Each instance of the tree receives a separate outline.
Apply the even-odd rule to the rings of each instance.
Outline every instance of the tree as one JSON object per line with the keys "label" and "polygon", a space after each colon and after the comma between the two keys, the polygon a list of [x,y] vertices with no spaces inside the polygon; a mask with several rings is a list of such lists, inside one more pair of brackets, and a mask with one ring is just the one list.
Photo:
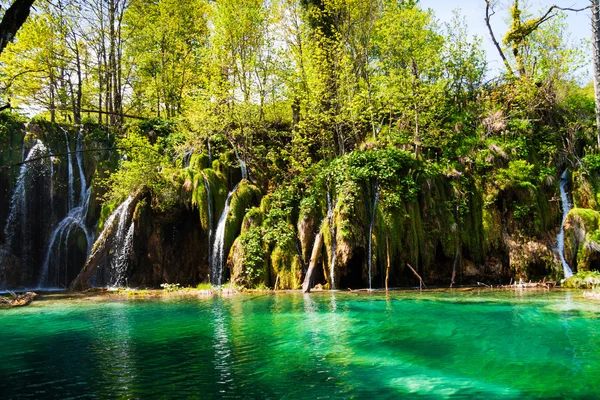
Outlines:
{"label": "tree", "polygon": [[131,101],[141,115],[151,110],[159,117],[173,118],[182,113],[183,104],[193,87],[200,85],[199,76],[202,72],[204,58],[208,42],[208,3],[203,0],[184,1],[180,0],[161,0],[151,3],[139,0],[133,0],[124,17],[128,40],[125,46],[125,59],[133,74],[131,83],[133,92]]}
{"label": "tree", "polygon": [[7,45],[13,40],[18,31],[25,22],[29,16],[31,8],[35,0],[15,0],[5,13],[0,24],[0,53],[2,53]]}
{"label": "tree", "polygon": [[[519,0],[514,0],[510,9],[510,27],[504,38],[504,44],[510,47],[513,59],[516,64],[516,70],[522,78],[526,78],[528,73],[523,58],[523,47],[526,46],[531,35],[539,29],[543,24],[557,16],[559,11],[567,11],[580,12],[591,7],[586,7],[579,9],[560,7],[556,5],[551,6],[539,17],[532,17],[526,14],[520,5]],[[491,18],[495,13],[496,2],[492,0],[485,0],[486,10],[485,21],[489,31],[490,36],[506,67],[509,76],[514,75],[514,70],[503,50],[498,42],[491,26]]]}
{"label": "tree", "polygon": [[592,40],[593,46],[594,81],[595,96],[596,112],[598,147],[600,147],[600,0],[592,0],[592,26],[593,36]]}

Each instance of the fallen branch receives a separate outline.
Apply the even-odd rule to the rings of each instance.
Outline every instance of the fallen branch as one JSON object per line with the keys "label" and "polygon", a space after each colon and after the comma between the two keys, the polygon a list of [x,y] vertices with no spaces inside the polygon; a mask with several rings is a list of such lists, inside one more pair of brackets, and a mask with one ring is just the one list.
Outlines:
{"label": "fallen branch", "polygon": [[28,292],[22,295],[18,295],[12,292],[9,292],[10,297],[4,296],[0,298],[0,307],[21,307],[30,304],[37,295],[36,293],[32,292]]}
{"label": "fallen branch", "polygon": [[320,231],[316,236],[310,261],[309,268],[306,274],[305,279],[302,286],[303,293],[309,293],[311,289],[311,282],[313,273],[321,253],[321,249],[323,244],[323,235]]}
{"label": "fallen branch", "polygon": [[421,289],[422,291],[423,287],[427,288],[422,278],[417,272],[411,265],[407,263],[407,265],[416,277],[419,279],[420,283],[420,291]]}

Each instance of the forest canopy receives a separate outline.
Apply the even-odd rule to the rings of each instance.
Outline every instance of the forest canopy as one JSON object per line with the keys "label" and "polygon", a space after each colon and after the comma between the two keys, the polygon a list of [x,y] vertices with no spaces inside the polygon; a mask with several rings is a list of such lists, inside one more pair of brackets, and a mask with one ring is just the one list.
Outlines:
{"label": "forest canopy", "polygon": [[567,42],[565,15],[554,9],[550,17],[518,37],[517,30],[530,25],[536,12],[516,3],[505,12],[514,19],[509,32],[497,32],[506,55],[507,71],[499,76],[490,75],[481,38],[469,36],[466,21],[457,10],[451,23],[439,23],[433,10],[423,9],[417,1],[362,0],[194,1],[172,0],[58,0],[40,3],[1,57],[0,76],[4,101],[50,121],[71,123],[94,122],[112,127],[118,136],[135,120],[171,126],[174,133],[164,150],[177,153],[206,151],[209,140],[235,143],[247,162],[266,174],[266,185],[296,175],[322,160],[330,160],[356,149],[396,147],[460,171],[470,163],[477,163],[478,151],[498,141],[503,149],[527,159],[533,148],[552,158],[555,153],[581,158],[585,153],[574,154],[577,139],[581,149],[593,138],[593,87],[581,87],[577,71],[589,61],[584,49]]}

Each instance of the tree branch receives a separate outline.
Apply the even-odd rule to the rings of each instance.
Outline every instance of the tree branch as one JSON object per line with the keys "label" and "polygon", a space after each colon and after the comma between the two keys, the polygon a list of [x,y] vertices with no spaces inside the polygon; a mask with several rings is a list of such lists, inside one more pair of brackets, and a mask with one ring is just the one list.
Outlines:
{"label": "tree branch", "polygon": [[492,40],[494,44],[504,63],[509,75],[515,75],[500,45],[496,38],[491,25],[490,19],[495,13],[491,0],[485,0],[486,4],[486,12],[485,21],[489,31]]}

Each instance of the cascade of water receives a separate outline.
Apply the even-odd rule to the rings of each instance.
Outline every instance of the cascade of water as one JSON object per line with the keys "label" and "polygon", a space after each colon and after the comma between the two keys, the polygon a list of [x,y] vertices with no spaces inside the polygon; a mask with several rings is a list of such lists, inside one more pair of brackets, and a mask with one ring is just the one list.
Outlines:
{"label": "cascade of water", "polygon": [[567,279],[573,276],[573,273],[565,258],[564,253],[564,235],[565,237],[564,227],[568,214],[571,209],[571,205],[567,193],[566,187],[568,183],[568,170],[565,170],[560,179],[560,192],[562,208],[562,212],[563,216],[559,233],[557,236],[557,248],[559,255],[560,260],[562,264],[564,273],[565,279]]}
{"label": "cascade of water", "polygon": [[225,231],[228,213],[229,213],[230,205],[233,194],[237,191],[238,185],[236,185],[229,193],[227,197],[223,211],[219,219],[216,231],[215,232],[211,264],[211,282],[213,285],[220,286],[222,285],[222,277],[225,261],[224,247]]}
{"label": "cascade of water", "polygon": [[[91,190],[87,185],[83,163],[83,134],[80,129],[77,139],[75,156],[79,170],[79,179],[80,183],[79,196],[77,203],[75,205],[75,194],[72,157],[70,153],[69,138],[66,130],[63,129],[67,143],[67,154],[69,174],[69,211],[64,219],[60,221],[50,236],[50,241],[48,245],[42,266],[39,283],[39,287],[42,288],[49,284],[59,284],[59,269],[64,266],[66,275],[67,267],[66,262],[61,262],[61,248],[66,253],[68,249],[69,238],[75,230],[80,229],[83,233],[86,239],[86,257],[90,254],[91,246],[94,240],[93,233],[86,227],[85,220],[87,216]],[[49,279],[50,267],[54,266],[55,272],[53,275],[53,279]],[[65,277],[65,285],[70,284]]]}
{"label": "cascade of water", "polygon": [[208,259],[210,264],[212,258],[212,243],[213,221],[213,209],[212,198],[210,189],[210,185],[206,175],[203,173],[204,184],[207,196],[207,201],[208,223],[208,233],[209,237],[208,244]]}
{"label": "cascade of water", "polygon": [[371,219],[370,223],[368,241],[368,272],[369,290],[373,289],[372,288],[372,246],[373,248],[372,239],[374,226],[376,219],[376,212],[378,205],[380,197],[380,188],[377,184],[373,203]]}
{"label": "cascade of water", "polygon": [[61,128],[64,132],[66,143],[67,164],[68,168],[68,210],[70,211],[75,205],[74,183],[74,179],[73,166],[70,147],[68,133],[64,128]]}
{"label": "cascade of water", "polygon": [[0,250],[0,264],[2,263],[3,255],[10,253],[13,241],[18,232],[28,227],[27,214],[27,200],[26,195],[27,183],[29,172],[36,162],[35,160],[48,154],[48,150],[41,141],[37,140],[35,145],[31,149],[27,155],[25,162],[21,165],[14,192],[11,201],[9,212],[4,229],[5,241]]}
{"label": "cascade of water", "polygon": [[131,206],[135,198],[130,195],[126,200],[117,207],[107,219],[101,233],[95,242],[88,260],[94,258],[98,253],[108,248],[113,249],[108,253],[111,254],[109,277],[107,281],[108,287],[119,287],[126,283],[129,257],[133,247],[133,241],[135,230],[135,225],[131,218]]}
{"label": "cascade of water", "polygon": [[76,147],[76,157],[78,168],[79,168],[80,186],[79,206],[84,206],[86,201],[87,191],[87,184],[84,167],[83,156],[84,145],[83,142],[83,135],[81,129],[77,136]]}
{"label": "cascade of water", "polygon": [[193,150],[187,150],[183,153],[182,162],[182,167],[184,168],[188,168],[190,165],[191,159],[192,153],[193,155]]}
{"label": "cascade of water", "polygon": [[212,155],[211,146],[210,137],[207,141],[208,153],[208,168],[212,168],[212,164],[213,162]]}
{"label": "cascade of water", "polygon": [[[112,269],[113,273],[113,282],[111,286],[118,287],[123,286],[126,282],[127,270],[129,257],[133,249],[133,239],[135,231],[135,223],[131,221],[124,237],[121,234],[116,237],[117,243],[121,243],[121,247],[117,249],[116,255],[113,261]],[[119,229],[121,226],[121,219],[119,222]]]}
{"label": "cascade of water", "polygon": [[327,214],[331,235],[331,248],[330,271],[330,289],[333,290],[335,289],[335,277],[336,255],[337,242],[336,237],[336,231],[334,221],[334,207],[332,203],[331,197],[329,192],[327,192],[327,205],[328,209]]}
{"label": "cascade of water", "polygon": [[[87,249],[86,256],[89,255],[93,241],[93,234],[87,228],[85,224],[85,217],[86,209],[82,206],[73,208],[69,213],[58,225],[54,230],[51,236],[42,267],[38,288],[54,285],[56,288],[59,284],[58,280],[60,275],[58,270],[63,266],[67,269],[65,263],[62,263],[60,258],[61,248],[66,252],[68,249],[68,239],[75,230],[80,229],[85,236]],[[53,279],[49,279],[50,265],[53,264],[56,270]],[[70,283],[65,280],[65,286]]]}
{"label": "cascade of water", "polygon": [[[88,210],[91,188],[87,188],[83,160],[83,135],[81,130],[78,135],[76,145],[76,160],[79,171],[80,187],[79,197],[76,205],[74,198],[74,184],[72,160],[67,132],[64,130],[67,143],[68,156],[69,182],[69,211],[67,215],[56,227],[51,235],[42,267],[39,283],[39,288],[54,284],[58,287],[59,271],[62,265],[67,272],[66,262],[61,262],[61,248],[66,253],[68,249],[68,239],[75,230],[80,229],[83,233],[86,239],[86,256],[89,255],[93,241],[93,233],[88,230],[85,222]],[[53,279],[49,279],[49,274],[52,266],[54,266],[55,273],[53,275]],[[68,285],[66,277],[63,285]]]}
{"label": "cascade of water", "polygon": [[242,179],[248,179],[247,165],[246,164],[241,158],[236,147],[231,143],[233,148],[241,170]]}

